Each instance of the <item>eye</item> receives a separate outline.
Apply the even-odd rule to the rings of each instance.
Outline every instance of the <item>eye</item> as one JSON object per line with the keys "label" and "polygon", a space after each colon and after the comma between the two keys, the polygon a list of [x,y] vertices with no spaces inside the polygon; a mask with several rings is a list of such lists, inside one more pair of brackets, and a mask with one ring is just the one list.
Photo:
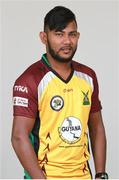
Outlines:
{"label": "eye", "polygon": [[69,36],[74,38],[77,37],[77,32],[71,32],[69,35]]}
{"label": "eye", "polygon": [[63,37],[63,33],[61,32],[57,32],[54,34],[58,37]]}

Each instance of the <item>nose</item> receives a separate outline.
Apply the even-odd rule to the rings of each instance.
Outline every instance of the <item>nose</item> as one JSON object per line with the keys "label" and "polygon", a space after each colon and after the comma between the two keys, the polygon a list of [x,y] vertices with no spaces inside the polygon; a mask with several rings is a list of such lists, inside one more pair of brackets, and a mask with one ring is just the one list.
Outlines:
{"label": "nose", "polygon": [[64,44],[71,44],[71,40],[69,36],[70,35],[65,35],[64,38]]}

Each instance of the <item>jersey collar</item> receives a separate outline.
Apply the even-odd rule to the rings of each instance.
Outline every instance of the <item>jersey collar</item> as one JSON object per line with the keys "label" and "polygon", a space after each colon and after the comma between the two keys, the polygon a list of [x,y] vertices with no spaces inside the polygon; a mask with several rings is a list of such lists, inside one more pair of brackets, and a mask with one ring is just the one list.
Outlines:
{"label": "jersey collar", "polygon": [[42,59],[50,68],[51,66],[51,65],[48,60],[46,56],[46,53],[42,55]]}

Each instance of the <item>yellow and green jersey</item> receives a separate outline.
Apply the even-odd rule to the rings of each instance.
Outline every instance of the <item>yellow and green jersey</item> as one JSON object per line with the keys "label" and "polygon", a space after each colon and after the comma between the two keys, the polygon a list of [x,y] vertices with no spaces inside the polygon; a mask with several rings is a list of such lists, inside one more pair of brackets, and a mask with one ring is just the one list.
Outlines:
{"label": "yellow and green jersey", "polygon": [[97,111],[101,110],[101,105],[98,96],[98,85],[96,76],[94,71],[90,68],[77,62],[72,61],[72,71],[70,75],[67,80],[63,80],[59,74],[52,69],[46,60],[46,55],[43,55],[41,60],[35,63],[28,68],[16,81],[13,90],[14,116],[22,116],[36,119],[33,130],[30,135],[34,149],[36,153],[38,160],[39,166],[42,168],[48,179],[59,178],[72,178],[87,179],[91,179],[91,173],[88,165],[88,161],[90,157],[88,146],[88,126],[89,114]]}

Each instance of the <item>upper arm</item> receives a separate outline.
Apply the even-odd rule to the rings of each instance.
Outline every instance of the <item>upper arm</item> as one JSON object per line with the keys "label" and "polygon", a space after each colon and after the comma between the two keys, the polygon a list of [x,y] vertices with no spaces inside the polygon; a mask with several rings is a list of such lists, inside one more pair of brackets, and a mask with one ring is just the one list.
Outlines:
{"label": "upper arm", "polygon": [[21,75],[16,81],[13,88],[13,113],[14,117],[13,122],[12,137],[18,138],[22,136],[22,137],[26,135],[28,136],[32,130],[34,126],[34,125],[38,110],[38,101],[37,88],[37,84],[32,75],[27,71]]}
{"label": "upper arm", "polygon": [[26,135],[28,136],[33,128],[35,120],[34,118],[29,118],[21,116],[14,116],[13,122],[12,137],[14,136],[15,137],[27,136]]}
{"label": "upper arm", "polygon": [[21,75],[16,81],[13,88],[13,115],[16,116],[20,116],[30,118],[35,118],[37,114],[38,110],[38,99],[37,84],[32,75],[28,73],[25,73]]}
{"label": "upper arm", "polygon": [[99,112],[91,113],[90,114],[88,123],[89,129],[90,134],[91,132],[95,132],[95,134],[97,130],[100,129],[104,129],[103,121],[101,111],[97,111]]}
{"label": "upper arm", "polygon": [[91,99],[91,107],[90,114],[97,113],[97,114],[101,113],[99,112],[102,108],[101,103],[99,99],[99,89],[97,77],[94,71],[93,73],[93,91]]}

